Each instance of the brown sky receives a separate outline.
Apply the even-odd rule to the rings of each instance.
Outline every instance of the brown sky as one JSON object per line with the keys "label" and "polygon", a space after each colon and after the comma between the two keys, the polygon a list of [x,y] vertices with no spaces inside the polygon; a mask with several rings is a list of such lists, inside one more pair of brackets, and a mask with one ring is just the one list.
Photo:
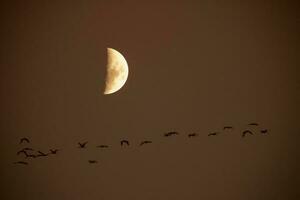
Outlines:
{"label": "brown sky", "polygon": [[[1,179],[0,199],[11,200],[19,199],[38,200],[126,199],[131,200],[139,199],[208,200],[223,199],[234,200],[299,199],[299,192],[296,188],[299,177],[297,172],[299,156],[299,110],[300,94],[299,63],[300,7],[296,1],[184,1],[135,2],[131,1],[34,1],[28,0],[1,2],[1,61],[0,65],[1,97],[0,151]],[[124,87],[117,93],[106,96],[102,95],[104,84],[107,46],[116,49],[124,55],[129,65],[129,78]],[[11,163],[23,159],[15,153],[24,146],[18,144],[20,138],[25,136],[31,139],[30,147],[47,152],[49,148],[63,149],[57,155],[30,160],[28,166],[16,166]],[[260,126],[252,129],[255,135],[241,139],[241,131],[248,129],[249,122],[258,122]],[[161,134],[173,130],[180,131],[180,136],[166,139]],[[131,146],[127,148],[120,148],[119,141],[124,138],[130,140]],[[81,150],[76,147],[78,141],[89,141],[87,149]],[[137,146],[144,139],[152,140],[153,144],[142,147]],[[271,130],[269,135],[259,135],[259,130],[265,128]],[[100,144],[108,144],[111,148],[104,150],[94,148]],[[222,131],[224,125],[234,125],[234,131]],[[212,131],[221,131],[218,137],[206,137]],[[200,135],[192,139],[187,138],[187,134],[196,132]],[[99,160],[97,165],[87,164],[89,159]]]}

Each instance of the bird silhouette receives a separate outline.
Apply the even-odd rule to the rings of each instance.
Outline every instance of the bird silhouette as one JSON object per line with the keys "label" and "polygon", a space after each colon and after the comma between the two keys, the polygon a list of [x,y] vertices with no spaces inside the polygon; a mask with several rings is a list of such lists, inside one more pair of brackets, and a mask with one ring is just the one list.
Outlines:
{"label": "bird silhouette", "polygon": [[219,132],[215,132],[208,134],[208,136],[215,136],[219,134]]}
{"label": "bird silhouette", "polygon": [[242,137],[245,137],[247,135],[245,134],[249,134],[253,135],[253,133],[249,130],[245,130],[244,132],[243,130]]}
{"label": "bird silhouette", "polygon": [[140,146],[145,145],[143,144],[148,144],[152,143],[152,141],[144,140],[146,141],[142,141],[140,144]]}
{"label": "bird silhouette", "polygon": [[128,144],[126,145],[129,146],[129,141],[127,140],[121,140],[120,143],[122,147],[124,144]]}
{"label": "bird silhouette", "polygon": [[91,164],[94,164],[99,163],[95,160],[89,160],[87,161]]}
{"label": "bird silhouette", "polygon": [[24,153],[26,156],[27,154],[26,150],[21,150],[17,152],[17,155],[21,155],[19,154]]}
{"label": "bird silhouette", "polygon": [[266,129],[264,129],[260,131],[263,135],[264,134],[268,133],[268,130]]}
{"label": "bird silhouette", "polygon": [[41,157],[48,156],[48,154],[46,154],[40,151],[38,151],[39,154],[35,156],[37,157]]}
{"label": "bird silhouette", "polygon": [[21,138],[19,144],[23,143],[24,142],[30,143],[29,139],[24,137],[25,138]]}
{"label": "bird silhouette", "polygon": [[233,127],[231,126],[225,126],[224,125],[223,130],[229,129],[233,129]]}
{"label": "bird silhouette", "polygon": [[175,131],[170,131],[172,132],[165,133],[164,136],[166,137],[174,135],[179,135],[179,133]]}
{"label": "bird silhouette", "polygon": [[19,162],[14,162],[14,164],[17,164],[28,165],[28,162],[22,161],[17,161]]}
{"label": "bird silhouette", "polygon": [[247,125],[254,126],[258,126],[258,123],[250,123]]}
{"label": "bird silhouette", "polygon": [[78,142],[79,147],[77,148],[85,148],[87,143],[89,142],[86,142],[82,143]]}
{"label": "bird silhouette", "polygon": [[169,133],[165,133],[164,135],[165,137],[169,137],[171,135]]}
{"label": "bird silhouette", "polygon": [[188,136],[189,138],[194,137],[198,136],[197,135],[196,133],[190,133],[192,134],[188,134]]}
{"label": "bird silhouette", "polygon": [[97,148],[108,148],[110,146],[106,145],[98,145]]}
{"label": "bird silhouette", "polygon": [[56,153],[60,150],[58,149],[50,149],[51,154],[58,154]]}

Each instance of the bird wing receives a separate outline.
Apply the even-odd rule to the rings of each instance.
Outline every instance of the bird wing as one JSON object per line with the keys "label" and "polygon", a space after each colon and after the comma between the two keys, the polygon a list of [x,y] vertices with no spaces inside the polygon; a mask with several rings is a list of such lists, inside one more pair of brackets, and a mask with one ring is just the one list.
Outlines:
{"label": "bird wing", "polygon": [[25,141],[29,143],[29,139],[25,138],[22,138],[20,142],[21,144],[24,140]]}
{"label": "bird wing", "polygon": [[258,126],[258,123],[249,123],[249,125]]}

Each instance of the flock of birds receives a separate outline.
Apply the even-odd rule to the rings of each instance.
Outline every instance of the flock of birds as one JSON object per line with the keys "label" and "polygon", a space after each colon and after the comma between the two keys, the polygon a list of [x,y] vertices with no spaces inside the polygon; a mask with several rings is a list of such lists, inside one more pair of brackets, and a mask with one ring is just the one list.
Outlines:
{"label": "flock of birds", "polygon": [[[22,155],[22,154],[27,158],[33,158],[46,157],[52,154],[57,154],[60,149],[49,149],[49,152],[45,153],[41,151],[35,151],[34,149],[27,147],[25,147],[18,151],[17,150],[17,155]],[[173,131],[162,134],[165,137],[169,137],[179,135],[179,132]],[[247,129],[247,130],[242,131],[241,137],[243,138],[247,135],[254,135],[254,134],[251,130]],[[82,143],[78,141],[78,148],[83,149],[87,147],[88,142],[87,141]],[[127,145],[125,146],[130,146],[130,142],[124,139],[120,141],[120,145],[122,146]],[[21,138],[19,144],[30,143],[30,141],[28,138],[24,137],[25,138]],[[145,140],[140,142],[139,146],[141,146],[152,143],[153,142],[149,140]],[[25,165],[30,164],[26,161],[18,161],[13,163],[14,164]],[[192,138],[198,136],[198,134],[196,133],[189,133],[191,134],[187,134],[188,138]],[[262,134],[266,134],[269,132],[268,129],[260,129],[260,133]],[[208,134],[208,136],[216,136],[220,134],[220,132],[213,132]],[[224,125],[223,130],[231,130],[234,128],[231,126],[225,126]],[[96,160],[88,160],[88,163],[93,164],[95,164],[99,162]],[[107,145],[98,145],[97,148],[109,148],[109,146]],[[249,123],[248,126],[259,126],[259,124],[257,123]]]}

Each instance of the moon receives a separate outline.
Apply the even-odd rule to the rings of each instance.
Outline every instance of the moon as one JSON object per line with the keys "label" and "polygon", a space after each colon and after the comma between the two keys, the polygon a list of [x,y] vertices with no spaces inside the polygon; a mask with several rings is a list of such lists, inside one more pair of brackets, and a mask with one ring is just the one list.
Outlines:
{"label": "moon", "polygon": [[127,62],[123,55],[116,50],[111,48],[107,48],[107,58],[106,73],[106,77],[104,95],[115,93],[123,87],[127,80],[129,71]]}

